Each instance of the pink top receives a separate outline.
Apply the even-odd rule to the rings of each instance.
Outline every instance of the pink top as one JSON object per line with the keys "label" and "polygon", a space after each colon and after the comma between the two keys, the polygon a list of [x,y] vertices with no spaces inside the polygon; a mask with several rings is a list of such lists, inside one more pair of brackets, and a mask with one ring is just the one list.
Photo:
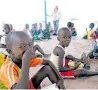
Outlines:
{"label": "pink top", "polygon": [[92,39],[97,39],[98,37],[98,35],[96,35],[95,31],[91,34],[93,35]]}

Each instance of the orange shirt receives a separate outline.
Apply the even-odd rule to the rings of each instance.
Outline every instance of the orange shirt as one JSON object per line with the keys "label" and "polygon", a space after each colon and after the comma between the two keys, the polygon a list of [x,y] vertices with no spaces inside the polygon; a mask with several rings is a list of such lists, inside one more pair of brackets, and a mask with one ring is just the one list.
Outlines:
{"label": "orange shirt", "polygon": [[[11,89],[12,86],[17,83],[19,79],[20,69],[11,59],[12,58],[7,58],[7,59],[2,66],[0,72],[0,79],[1,81],[5,86],[6,87],[9,89]],[[43,61],[43,59],[41,58],[34,58],[31,60],[30,67],[34,67],[41,64]]]}

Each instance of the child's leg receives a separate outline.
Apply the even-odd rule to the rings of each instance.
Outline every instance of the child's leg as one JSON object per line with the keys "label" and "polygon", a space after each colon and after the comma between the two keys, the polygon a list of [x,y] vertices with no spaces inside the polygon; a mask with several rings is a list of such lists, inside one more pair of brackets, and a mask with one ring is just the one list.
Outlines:
{"label": "child's leg", "polygon": [[69,60],[80,62],[84,64],[88,64],[87,58],[88,60],[88,58],[85,54],[84,52],[81,57],[81,59],[79,59],[71,55],[67,55],[65,58]]}
{"label": "child's leg", "polygon": [[[44,78],[45,79],[47,76],[49,79],[52,83],[56,83],[57,85],[58,80],[55,74],[52,69],[48,66],[43,66],[39,71],[32,79],[33,84],[36,89],[38,88]],[[62,90],[64,88],[63,84],[62,86]]]}
{"label": "child's leg", "polygon": [[93,54],[94,50],[92,50],[87,56],[87,58],[91,58],[90,59],[94,58]]}
{"label": "child's leg", "polygon": [[98,72],[94,71],[89,71],[85,69],[80,69],[82,70],[75,70],[75,77],[80,77],[87,76],[91,76],[98,75]]}

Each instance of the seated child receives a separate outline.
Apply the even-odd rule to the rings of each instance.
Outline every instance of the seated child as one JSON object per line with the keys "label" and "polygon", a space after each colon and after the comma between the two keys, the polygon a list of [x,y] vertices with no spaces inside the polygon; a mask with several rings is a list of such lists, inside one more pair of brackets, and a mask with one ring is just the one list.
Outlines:
{"label": "seated child", "polygon": [[72,34],[72,36],[77,36],[77,33],[74,27],[74,23],[70,22],[68,22],[67,25],[67,27],[71,30]]}
{"label": "seated child", "polygon": [[72,30],[72,36],[77,36],[77,33],[74,27],[74,23],[72,23],[72,27],[71,32]]}
{"label": "seated child", "polygon": [[35,26],[37,34],[38,36],[41,32],[40,29],[42,28],[42,24],[40,23],[39,27],[40,25],[40,28],[38,28],[38,24],[36,23],[35,22]]}
{"label": "seated child", "polygon": [[95,45],[93,50],[91,50],[91,51],[87,56],[87,58],[93,59],[95,59],[93,58],[98,59],[98,39],[95,39],[96,45]]}
{"label": "seated child", "polygon": [[30,32],[31,32],[31,34],[34,38],[34,40],[40,40],[39,36],[38,38],[38,33],[39,33],[37,29],[37,24],[35,23],[36,24],[32,24],[32,28]]}
{"label": "seated child", "polygon": [[32,24],[31,35],[33,36],[37,34],[35,24]]}
{"label": "seated child", "polygon": [[5,39],[7,34],[11,32],[11,30],[9,24],[4,24],[3,27],[3,32],[6,34],[2,36],[0,42],[0,67],[1,67],[5,60],[7,56],[8,55],[9,55],[7,51],[6,52],[6,48]]}
{"label": "seated child", "polygon": [[11,30],[11,29],[9,24],[4,24],[3,27],[3,31],[6,35],[7,34],[12,31]]}
{"label": "seated child", "polygon": [[87,39],[90,40],[92,39],[91,34],[93,33],[93,29],[95,25],[94,23],[90,23],[89,27],[90,29],[87,33]]}
{"label": "seated child", "polygon": [[[82,67],[84,67],[84,64],[80,62],[80,60],[70,55],[65,57],[65,47],[68,47],[71,41],[72,35],[71,31],[67,28],[64,27],[64,28],[59,29],[57,38],[59,42],[59,43],[54,49],[51,55],[51,59],[50,59],[61,74],[64,78],[73,78],[83,76],[89,76],[98,75],[98,72],[93,71],[89,71]],[[73,61],[74,61],[74,63],[69,63]],[[79,68],[81,69],[76,69]],[[75,65],[72,65],[73,64]]]}
{"label": "seated child", "polygon": [[25,24],[24,32],[25,30],[26,34],[27,32],[30,37],[31,35],[29,27],[29,24]]}
{"label": "seated child", "polygon": [[29,24],[25,24],[24,32],[25,31],[29,31]]}
{"label": "seated child", "polygon": [[6,35],[11,32],[11,28],[10,28],[9,24],[4,24],[3,27],[3,32],[6,34],[2,36],[0,42],[0,51],[3,52],[3,53],[8,55],[5,49],[6,48],[5,39]]}
{"label": "seated child", "polygon": [[98,27],[91,35],[92,39],[94,39],[94,40],[98,38]]}
{"label": "seated child", "polygon": [[[6,40],[5,40],[6,42],[7,50],[10,55],[9,56],[4,63],[1,68],[0,73],[0,81],[3,83],[0,86],[1,87],[3,85],[4,86],[9,89],[31,89],[33,88],[38,89],[39,86],[42,81],[45,77],[48,77],[52,83],[56,83],[56,85],[57,85],[59,89],[64,89],[65,87],[64,88],[64,83],[62,78],[57,70],[53,64],[48,60],[44,60],[41,58],[36,58],[35,52],[34,51],[32,47],[34,42],[30,36],[29,38],[29,35],[22,31],[15,31],[10,33],[6,36]],[[29,78],[29,68],[32,67],[36,67],[38,65],[45,65],[31,78]],[[33,70],[32,72],[34,72]],[[0,89],[3,89],[1,88],[0,88]]]}
{"label": "seated child", "polygon": [[86,35],[82,38],[90,40],[92,39],[92,35],[95,24],[94,23],[90,23],[89,25],[89,29],[90,29],[88,32],[86,28],[87,35]]}
{"label": "seated child", "polygon": [[50,33],[54,32],[53,31],[53,29],[50,22],[48,22],[49,32]]}
{"label": "seated child", "polygon": [[43,35],[42,39],[50,39],[49,26],[47,23],[45,26],[45,29],[42,31]]}

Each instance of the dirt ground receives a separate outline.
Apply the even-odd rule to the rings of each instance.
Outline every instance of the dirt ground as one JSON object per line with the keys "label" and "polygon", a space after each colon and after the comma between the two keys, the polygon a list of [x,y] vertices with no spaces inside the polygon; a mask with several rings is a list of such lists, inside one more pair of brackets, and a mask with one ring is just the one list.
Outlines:
{"label": "dirt ground", "polygon": [[[73,79],[64,79],[64,83],[67,89],[79,89],[77,90],[82,89],[89,89],[87,90],[94,89],[98,89],[98,76],[94,76],[90,77],[85,77]],[[82,53],[85,52],[86,54],[91,51],[93,47],[92,46],[91,41],[83,40],[75,38],[73,38],[71,42],[71,43],[68,48],[65,49],[66,53],[67,54],[65,55],[70,54],[78,58],[80,58]],[[46,53],[51,53],[51,52],[55,46],[55,44],[56,46],[58,42],[57,41],[56,36],[53,36],[51,40],[39,42],[35,42],[35,44],[39,44],[44,50]],[[98,60],[90,60],[91,70],[98,71]],[[41,87],[42,86],[43,87],[48,85],[51,84],[49,80],[46,78],[42,83]],[[29,75],[31,75],[32,77],[33,72]],[[36,72],[37,68],[36,70],[34,72]]]}

